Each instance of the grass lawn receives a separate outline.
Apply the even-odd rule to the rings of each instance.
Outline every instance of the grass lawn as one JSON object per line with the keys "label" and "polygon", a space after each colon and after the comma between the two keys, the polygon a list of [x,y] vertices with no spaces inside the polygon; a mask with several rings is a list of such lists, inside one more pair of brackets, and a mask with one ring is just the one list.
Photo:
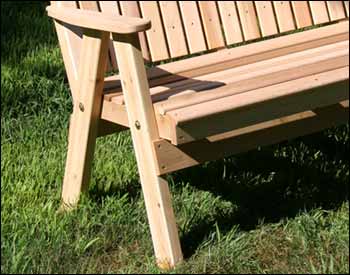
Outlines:
{"label": "grass lawn", "polygon": [[[89,193],[83,197],[77,210],[67,214],[57,214],[66,156],[68,119],[72,108],[66,76],[52,21],[45,15],[45,2],[1,2],[1,273],[161,273],[156,266],[130,135],[126,132],[98,139]],[[187,169],[168,176],[182,245],[186,260],[172,273],[349,273],[349,156],[349,126],[345,125],[312,135]]]}

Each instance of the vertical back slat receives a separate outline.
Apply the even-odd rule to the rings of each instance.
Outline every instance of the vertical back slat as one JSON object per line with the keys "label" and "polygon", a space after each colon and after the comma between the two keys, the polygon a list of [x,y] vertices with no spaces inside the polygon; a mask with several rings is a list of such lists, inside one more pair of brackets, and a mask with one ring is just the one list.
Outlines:
{"label": "vertical back slat", "polygon": [[241,42],[243,41],[243,37],[235,5],[235,1],[218,1],[218,5],[222,23],[224,31],[224,33],[227,45],[233,44],[236,43]]}
{"label": "vertical back slat", "polygon": [[146,33],[148,43],[151,55],[152,61],[158,61],[166,59],[170,57],[168,53],[167,46],[163,29],[162,22],[159,11],[158,7],[158,3],[155,1],[140,1],[140,6],[143,19],[144,18],[150,19],[152,23],[151,29],[147,30]]}
{"label": "vertical back slat", "polygon": [[263,36],[267,36],[277,34],[278,32],[272,5],[271,1],[255,1],[255,4],[258,18],[260,26],[261,31]]}
{"label": "vertical back slat", "polygon": [[349,17],[349,1],[344,1],[345,10],[346,10],[347,17]]}
{"label": "vertical back slat", "polygon": [[292,6],[294,14],[297,27],[297,28],[301,28],[305,27],[313,25],[312,24],[312,20],[309,8],[307,1],[292,1]]}
{"label": "vertical back slat", "polygon": [[[81,9],[86,10],[99,11],[98,2],[99,1],[79,1],[80,10]],[[113,45],[111,42],[109,45],[109,52],[108,61],[106,64],[106,71],[109,71],[113,69],[114,68],[112,64],[110,56],[111,52],[115,53],[114,52]]]}
{"label": "vertical back slat", "polygon": [[[71,88],[73,99],[76,94],[76,82],[78,78],[79,63],[82,40],[82,29],[74,26],[69,26],[62,23],[57,23],[56,21],[54,22],[60,46],[62,55],[64,62],[68,80]],[[77,8],[77,5],[75,1],[50,1],[51,5],[62,7],[73,8]]]}
{"label": "vertical back slat", "polygon": [[319,24],[329,22],[329,18],[325,1],[310,1],[309,3],[311,11],[311,13],[314,24]]}
{"label": "vertical back slat", "polygon": [[216,2],[214,1],[199,1],[199,7],[203,25],[207,43],[209,49],[213,49],[217,48],[224,47],[225,45],[221,28],[219,16],[217,12],[216,6]]}
{"label": "vertical back slat", "polygon": [[241,22],[244,38],[247,42],[247,40],[255,39],[260,37],[260,33],[258,25],[257,17],[255,12],[254,5],[253,1],[236,1],[240,20]]}
{"label": "vertical back slat", "polygon": [[194,53],[203,51],[207,50],[203,30],[201,24],[199,13],[197,7],[196,1],[180,1],[179,4],[185,30],[188,45],[190,53]]}
{"label": "vertical back slat", "polygon": [[274,6],[279,29],[280,32],[284,32],[294,30],[295,26],[292,12],[291,7],[289,1],[273,1]]}
{"label": "vertical back slat", "polygon": [[159,1],[162,16],[164,24],[165,31],[168,43],[170,55],[172,57],[177,57],[182,56],[188,54],[184,33],[183,27],[182,27],[180,14],[178,8],[177,1]]}
{"label": "vertical back slat", "polygon": [[344,7],[342,1],[327,1],[327,5],[331,21],[332,20],[338,20],[342,19],[346,17],[345,14]]}
{"label": "vertical back slat", "polygon": [[[116,1],[99,1],[101,12],[106,13],[110,13],[116,15],[120,15],[120,13],[118,5]],[[117,65],[115,52],[112,40],[110,40],[109,51],[111,65],[115,71],[117,69]]]}
{"label": "vertical back slat", "polygon": [[[137,1],[119,1],[122,16],[123,15],[133,17],[141,17]],[[149,50],[147,44],[145,32],[139,32],[140,45],[142,50],[143,57],[146,61],[150,61],[151,59]]]}

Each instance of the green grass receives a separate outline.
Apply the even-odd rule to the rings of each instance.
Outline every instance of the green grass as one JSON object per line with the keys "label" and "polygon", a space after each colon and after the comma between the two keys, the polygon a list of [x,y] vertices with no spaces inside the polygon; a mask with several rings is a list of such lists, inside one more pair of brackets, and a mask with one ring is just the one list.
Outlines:
{"label": "green grass", "polygon": [[[45,14],[43,2],[1,2],[1,218],[1,273],[160,273],[156,266],[130,136],[127,132],[98,139],[89,193],[83,197],[77,210],[67,214],[57,214],[66,153],[68,119],[72,108],[67,81],[52,22]],[[187,260],[172,273],[349,273],[349,205],[348,201],[349,161],[349,126],[345,125],[308,136],[184,170],[168,177],[174,200],[174,204],[183,250]]]}

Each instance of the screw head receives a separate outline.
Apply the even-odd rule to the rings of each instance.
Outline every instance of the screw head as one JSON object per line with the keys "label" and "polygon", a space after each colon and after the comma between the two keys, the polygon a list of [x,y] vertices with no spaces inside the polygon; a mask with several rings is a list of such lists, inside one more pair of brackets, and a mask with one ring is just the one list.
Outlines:
{"label": "screw head", "polygon": [[80,101],[79,106],[80,111],[84,112],[84,107],[83,102],[82,104]]}
{"label": "screw head", "polygon": [[138,131],[141,127],[140,123],[137,119],[137,121],[135,121],[135,126]]}

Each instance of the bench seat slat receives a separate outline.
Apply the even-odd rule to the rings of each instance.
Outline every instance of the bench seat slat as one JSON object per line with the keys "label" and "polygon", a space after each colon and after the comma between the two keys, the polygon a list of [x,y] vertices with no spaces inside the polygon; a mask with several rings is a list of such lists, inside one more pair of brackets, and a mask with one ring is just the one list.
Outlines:
{"label": "bench seat slat", "polygon": [[222,97],[228,96],[253,89],[278,83],[309,75],[348,65],[348,61],[344,60],[348,55],[348,51],[349,44],[347,40],[336,44],[291,54],[264,61],[259,62],[211,74],[196,78],[198,81],[209,82],[208,86],[215,84],[220,87],[215,89],[204,86],[203,91],[196,89],[191,90],[191,87],[182,91],[183,96],[179,95],[173,98],[155,104],[155,108],[162,114],[165,114],[172,110],[206,102]]}
{"label": "bench seat slat", "polygon": [[[191,78],[227,69],[268,59],[286,54],[330,44],[349,39],[349,24],[346,22],[342,22],[336,25],[332,25],[317,29],[311,30],[260,42],[246,45],[238,48],[228,49],[184,60],[177,61],[172,63],[162,65],[148,70],[148,77],[150,80],[150,87],[155,87],[164,85],[170,82],[177,82],[187,78]],[[116,97],[122,97],[120,90],[118,76],[106,77],[105,87],[111,90],[105,95],[105,99],[110,100]],[[166,89],[166,87],[162,90],[157,87],[157,90],[151,89],[151,95],[160,93]],[[114,85],[115,89],[112,89]]]}
{"label": "bench seat slat", "polygon": [[[159,123],[160,136],[169,140],[175,145],[200,139],[227,131],[236,129],[279,117],[291,114],[337,103],[338,102],[349,99],[349,67],[347,66],[342,68],[313,75],[282,83],[239,94],[200,104],[196,108],[192,106],[179,110],[175,110],[167,114],[168,124],[168,128],[163,129],[161,119]],[[215,110],[210,117],[208,110]],[[196,119],[192,115],[198,111]],[[193,120],[187,120],[192,116]],[[169,129],[169,125],[174,125]],[[206,109],[206,113],[202,112]]]}

